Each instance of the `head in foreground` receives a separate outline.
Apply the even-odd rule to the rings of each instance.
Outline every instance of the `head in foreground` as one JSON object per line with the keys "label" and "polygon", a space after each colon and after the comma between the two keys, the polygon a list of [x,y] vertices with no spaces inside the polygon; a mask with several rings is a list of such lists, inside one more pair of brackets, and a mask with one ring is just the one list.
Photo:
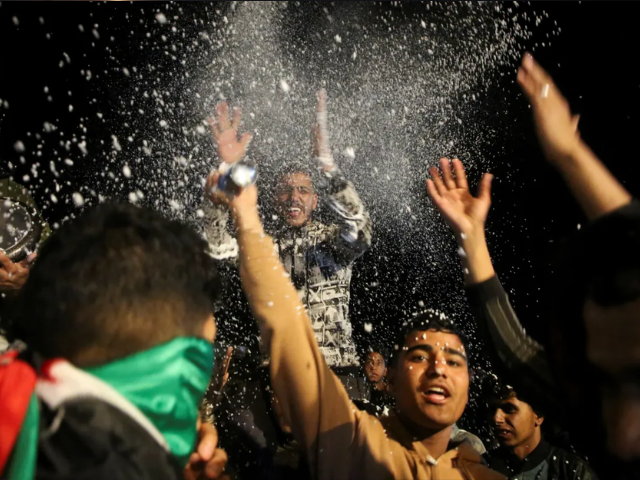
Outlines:
{"label": "head in foreground", "polygon": [[587,436],[584,431],[579,435],[594,445],[592,450],[600,456],[605,452],[598,440],[606,437],[608,453],[620,463],[615,468],[626,468],[635,474],[631,478],[640,478],[640,365],[640,217],[637,206],[633,204],[598,220],[584,231],[565,249],[557,280],[563,287],[562,292],[558,291],[554,306],[551,338],[555,343],[552,354],[566,390],[576,429],[584,425],[584,416],[590,414],[601,420],[588,428],[591,432],[603,431]]}
{"label": "head in foreground", "polygon": [[77,219],[61,227],[44,245],[27,283],[19,294],[13,316],[13,333],[46,358],[62,357],[83,368],[104,364],[170,341],[178,337],[199,337],[212,341],[215,335],[214,306],[220,291],[220,281],[213,261],[206,253],[207,245],[193,230],[176,221],[169,220],[155,212],[127,204],[105,204],[90,210]]}

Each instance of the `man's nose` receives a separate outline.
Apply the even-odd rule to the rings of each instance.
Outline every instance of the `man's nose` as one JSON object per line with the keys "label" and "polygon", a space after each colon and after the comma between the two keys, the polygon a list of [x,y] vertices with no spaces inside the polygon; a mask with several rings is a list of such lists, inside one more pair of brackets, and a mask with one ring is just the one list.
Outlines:
{"label": "man's nose", "polygon": [[503,413],[501,409],[497,409],[494,414],[493,418],[494,424],[498,426],[503,424],[504,422],[504,417]]}
{"label": "man's nose", "polygon": [[428,368],[427,373],[429,377],[434,377],[445,376],[447,367],[446,360],[442,354],[437,353],[430,356]]}

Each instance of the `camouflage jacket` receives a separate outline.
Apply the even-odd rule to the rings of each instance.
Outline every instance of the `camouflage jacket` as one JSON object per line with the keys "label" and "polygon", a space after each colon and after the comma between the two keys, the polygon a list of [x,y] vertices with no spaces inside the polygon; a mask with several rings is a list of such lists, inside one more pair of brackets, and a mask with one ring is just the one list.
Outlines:
{"label": "camouflage jacket", "polygon": [[[283,264],[298,292],[299,297],[307,309],[318,344],[330,367],[351,367],[359,365],[349,317],[350,285],[352,274],[352,262],[370,248],[372,236],[372,223],[352,183],[347,181],[338,171],[326,176],[326,183],[323,187],[326,192],[322,197],[336,217],[331,225],[313,221],[301,228],[280,227],[271,233],[274,238],[275,247]],[[238,254],[237,240],[227,230],[228,215],[227,209],[210,203],[204,207],[204,235],[209,244],[211,257],[221,260],[236,261]]]}

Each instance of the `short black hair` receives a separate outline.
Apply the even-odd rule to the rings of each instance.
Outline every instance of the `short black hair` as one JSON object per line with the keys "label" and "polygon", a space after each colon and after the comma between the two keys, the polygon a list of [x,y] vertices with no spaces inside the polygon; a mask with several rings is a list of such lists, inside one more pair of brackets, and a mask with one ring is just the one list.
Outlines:
{"label": "short black hair", "polygon": [[511,386],[496,377],[491,377],[489,380],[485,379],[481,388],[481,393],[488,404],[491,399],[508,400],[514,398],[529,405],[537,416],[541,417],[545,417],[544,410],[537,403],[533,402],[531,398],[524,396],[521,392],[517,391]]}
{"label": "short black hair", "polygon": [[429,309],[424,312],[415,316],[409,320],[403,322],[400,330],[396,337],[390,359],[390,365],[395,365],[403,348],[407,338],[413,331],[422,331],[433,330],[439,332],[450,333],[458,336],[465,350],[465,354],[468,356],[467,350],[468,340],[457,323],[450,319],[443,313],[433,309]]}
{"label": "short black hair", "polygon": [[366,356],[371,353],[377,353],[382,356],[384,363],[385,361],[385,366],[387,365],[389,356],[388,352],[386,348],[379,345],[376,345],[372,344],[365,348],[365,356]]}
{"label": "short black hair", "polygon": [[190,228],[177,221],[167,219],[157,212],[127,204],[104,204],[86,212],[77,219],[64,225],[43,245],[29,279],[20,293],[12,310],[13,336],[25,341],[30,348],[47,358],[62,357],[82,367],[106,363],[158,345],[180,336],[200,336],[205,322],[213,312],[221,289],[220,279],[213,260],[207,253],[207,243]]}

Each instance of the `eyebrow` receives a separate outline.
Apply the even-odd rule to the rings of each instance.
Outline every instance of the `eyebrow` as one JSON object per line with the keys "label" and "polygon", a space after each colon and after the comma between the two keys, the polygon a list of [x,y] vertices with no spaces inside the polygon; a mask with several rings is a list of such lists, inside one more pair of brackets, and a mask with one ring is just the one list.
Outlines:
{"label": "eyebrow", "polygon": [[[419,344],[411,347],[406,350],[406,355],[415,350],[423,350],[429,352],[433,352],[434,350],[433,346],[426,344]],[[444,347],[443,349],[445,353],[457,356],[467,361],[467,356],[462,353],[450,347]]]}

